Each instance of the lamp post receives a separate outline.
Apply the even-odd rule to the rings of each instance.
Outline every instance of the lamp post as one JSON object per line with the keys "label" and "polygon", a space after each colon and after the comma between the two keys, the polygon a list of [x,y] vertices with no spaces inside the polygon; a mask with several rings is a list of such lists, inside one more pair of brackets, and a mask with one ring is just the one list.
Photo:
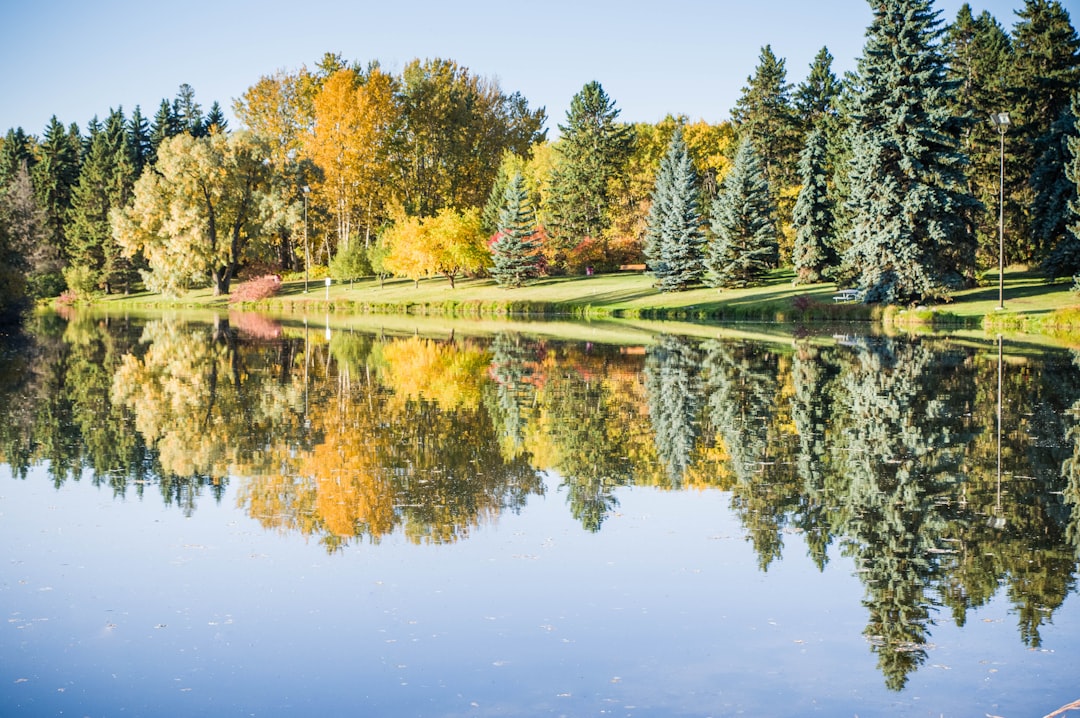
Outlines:
{"label": "lamp post", "polygon": [[305,262],[305,293],[308,293],[309,271],[310,257],[309,253],[308,236],[308,222],[307,217],[308,195],[310,191],[310,187],[305,184],[302,188],[304,208],[304,240]]}
{"label": "lamp post", "polygon": [[1010,124],[1010,118],[1008,113],[996,113],[991,115],[991,119],[994,125],[998,130],[1000,135],[1000,175],[999,180],[1000,188],[999,211],[999,301],[998,310],[1004,310],[1003,294],[1004,246],[1003,236],[1004,232],[1004,136]]}

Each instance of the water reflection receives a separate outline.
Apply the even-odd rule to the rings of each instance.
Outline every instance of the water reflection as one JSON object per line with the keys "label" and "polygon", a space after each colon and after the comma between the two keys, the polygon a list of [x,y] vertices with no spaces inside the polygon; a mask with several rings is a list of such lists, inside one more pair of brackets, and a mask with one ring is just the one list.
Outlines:
{"label": "water reflection", "polygon": [[0,362],[0,452],[17,477],[43,462],[56,485],[85,476],[121,495],[154,489],[187,512],[237,480],[242,508],[266,528],[316,537],[332,552],[353,541],[377,542],[395,531],[417,543],[450,543],[544,491],[544,473],[556,474],[570,514],[588,531],[599,531],[617,506],[620,486],[652,486],[674,490],[725,489],[765,572],[783,557],[785,535],[801,533],[819,570],[838,552],[855,560],[868,619],[864,632],[888,686],[898,691],[926,657],[935,617],[945,611],[962,627],[968,613],[1004,590],[1013,608],[1021,642],[1040,647],[1040,632],[1075,587],[1080,537],[1080,360],[1065,353],[1010,354],[993,345],[934,338],[812,338],[784,344],[665,336],[644,348],[529,339],[512,333],[491,338],[388,336],[281,327],[260,317],[231,316],[206,325],[161,318],[150,322],[44,317],[24,345],[8,344]]}

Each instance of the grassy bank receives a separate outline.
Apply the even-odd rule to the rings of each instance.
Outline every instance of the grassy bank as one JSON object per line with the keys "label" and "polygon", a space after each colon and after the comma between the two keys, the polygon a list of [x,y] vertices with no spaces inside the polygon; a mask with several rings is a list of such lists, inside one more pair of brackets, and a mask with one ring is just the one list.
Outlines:
{"label": "grassy bank", "polygon": [[642,273],[619,273],[579,277],[546,278],[519,289],[500,288],[491,280],[459,280],[453,289],[444,278],[422,280],[416,285],[410,280],[394,279],[382,283],[372,278],[326,286],[321,279],[310,283],[306,292],[303,280],[284,282],[278,296],[256,302],[229,305],[227,297],[214,297],[209,289],[193,291],[177,299],[149,293],[98,298],[94,303],[113,309],[224,309],[228,307],[283,315],[334,314],[376,314],[473,318],[632,319],[780,322],[784,323],[872,321],[887,327],[942,327],[1040,333],[1080,333],[1080,301],[1067,283],[1047,284],[1039,277],[1019,270],[1005,273],[1005,310],[998,310],[997,274],[990,275],[985,285],[957,293],[947,304],[921,307],[882,307],[833,301],[837,287],[832,283],[794,286],[791,272],[777,272],[761,287],[722,290],[702,288],[672,294],[655,291],[652,277]]}

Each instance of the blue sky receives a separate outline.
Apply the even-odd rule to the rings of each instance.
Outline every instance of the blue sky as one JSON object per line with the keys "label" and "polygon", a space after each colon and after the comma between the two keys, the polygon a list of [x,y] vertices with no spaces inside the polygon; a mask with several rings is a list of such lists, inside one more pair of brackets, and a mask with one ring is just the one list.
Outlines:
{"label": "blue sky", "polygon": [[[833,53],[836,74],[854,68],[871,14],[866,0],[666,1],[551,0],[547,3],[439,0],[331,2],[327,0],[163,3],[122,0],[31,2],[19,0],[4,8],[0,31],[0,133],[15,125],[38,135],[54,113],[65,125],[76,121],[82,128],[93,115],[104,117],[111,107],[122,105],[129,116],[136,103],[151,118],[163,97],[173,98],[180,83],[192,84],[204,109],[217,99],[231,116],[232,101],[261,76],[314,63],[327,51],[340,52],[347,60],[379,60],[386,69],[398,71],[413,58],[441,57],[455,60],[475,74],[498,79],[504,91],[522,91],[532,107],[546,106],[551,130],[564,119],[569,100],[587,81],[598,80],[620,109],[622,120],[655,122],[672,112],[715,123],[727,119],[765,44],[786,61],[789,82],[801,82],[816,52],[824,45]],[[1010,31],[1023,0],[972,0],[975,14],[985,9]],[[954,19],[962,0],[936,0],[945,21]],[[1063,0],[1075,23],[1078,0]]]}

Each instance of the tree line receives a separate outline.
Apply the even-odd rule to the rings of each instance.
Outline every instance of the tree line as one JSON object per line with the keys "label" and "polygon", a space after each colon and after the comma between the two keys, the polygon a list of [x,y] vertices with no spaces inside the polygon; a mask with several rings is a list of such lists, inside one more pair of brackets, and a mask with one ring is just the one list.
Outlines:
{"label": "tree line", "polygon": [[786,61],[766,45],[727,122],[712,124],[672,115],[656,123],[626,123],[599,82],[588,82],[572,99],[556,140],[548,140],[546,110],[447,59],[412,60],[399,74],[329,53],[312,66],[263,76],[233,102],[240,129],[230,128],[217,101],[205,113],[187,84],[151,118],[117,109],[81,128],[52,119],[39,137],[11,128],[0,143],[0,305],[15,308],[24,298],[129,291],[137,285],[172,294],[203,285],[225,294],[238,274],[324,272],[342,278],[373,274],[421,278],[489,275],[511,287],[543,274],[587,273],[646,262],[661,291],[754,283],[778,266],[792,266],[800,283],[831,280],[863,289],[865,300],[899,303],[944,297],[998,262],[999,133],[987,118],[1003,111],[1010,115],[1004,176],[1005,262],[1039,266],[1050,280],[1080,273],[1078,89],[1080,85],[1080,38],[1059,0],[1025,0],[1011,29],[966,5],[945,25],[930,0],[871,0],[873,17],[856,71],[837,78],[827,47],[818,53],[801,83],[788,82]]}

